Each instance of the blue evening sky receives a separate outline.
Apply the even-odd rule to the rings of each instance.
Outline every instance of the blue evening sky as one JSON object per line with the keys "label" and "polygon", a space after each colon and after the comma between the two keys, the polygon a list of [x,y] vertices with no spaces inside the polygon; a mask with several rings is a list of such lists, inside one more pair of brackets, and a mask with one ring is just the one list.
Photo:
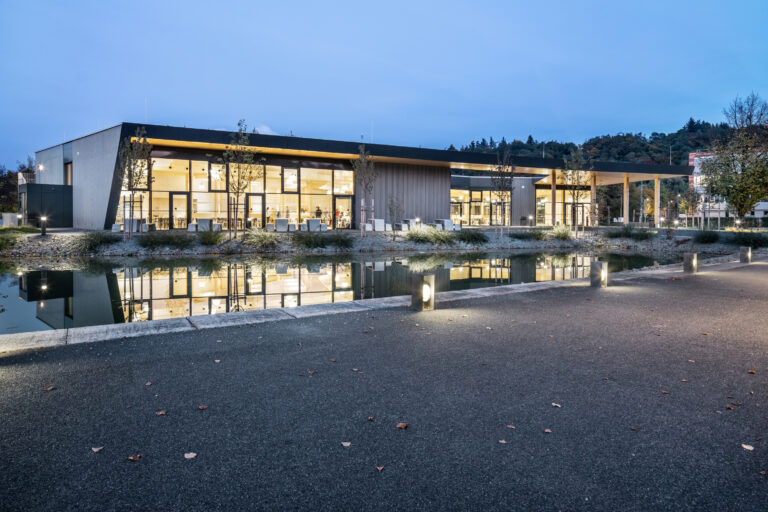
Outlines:
{"label": "blue evening sky", "polygon": [[37,150],[125,121],[232,130],[240,117],[265,132],[312,137],[353,140],[442,148],[486,136],[584,141],[588,136],[621,132],[674,131],[691,117],[721,122],[721,109],[736,95],[755,91],[768,98],[768,2],[758,0],[706,1],[416,1],[350,2],[168,1],[73,1],[0,0],[0,162],[10,166]]}

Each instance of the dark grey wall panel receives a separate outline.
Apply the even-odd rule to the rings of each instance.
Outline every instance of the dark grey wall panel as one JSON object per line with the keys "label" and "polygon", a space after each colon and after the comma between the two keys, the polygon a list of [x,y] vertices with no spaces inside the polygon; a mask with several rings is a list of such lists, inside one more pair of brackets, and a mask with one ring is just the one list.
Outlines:
{"label": "dark grey wall panel", "polygon": [[[446,167],[385,163],[376,163],[379,174],[374,189],[373,195],[375,202],[375,218],[384,218],[388,223],[399,222],[403,219],[391,219],[388,207],[390,198],[400,199],[404,212],[403,218],[421,218],[423,222],[432,222],[438,218],[450,218],[450,169]],[[362,197],[362,190],[357,190],[356,209],[359,209],[359,202]]]}

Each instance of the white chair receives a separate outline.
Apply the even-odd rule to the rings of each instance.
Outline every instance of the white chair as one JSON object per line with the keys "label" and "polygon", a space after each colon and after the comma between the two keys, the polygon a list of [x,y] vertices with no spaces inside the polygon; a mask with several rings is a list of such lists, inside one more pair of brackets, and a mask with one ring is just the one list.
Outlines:
{"label": "white chair", "polygon": [[289,223],[288,226],[288,231],[290,232],[294,232],[298,229],[297,228],[295,223]]}
{"label": "white chair", "polygon": [[142,227],[142,232],[151,232],[156,231],[156,224],[152,223],[148,223],[150,224],[143,224]]}
{"label": "white chair", "polygon": [[386,223],[385,226],[385,231],[390,232],[392,231],[392,224]]}
{"label": "white chair", "polygon": [[196,223],[190,223],[189,225],[188,223],[187,230],[189,232],[194,232],[198,231],[198,224]]}
{"label": "white chair", "polygon": [[266,226],[266,231],[270,232],[274,232],[275,230],[275,224],[271,223],[267,223]]}
{"label": "white chair", "polygon": [[372,224],[368,223],[366,223],[365,226],[365,230],[366,232],[373,231],[373,227]]}
{"label": "white chair", "polygon": [[372,219],[373,229],[373,230],[378,232],[380,231],[384,231],[385,229],[385,223],[384,219]]}
{"label": "white chair", "polygon": [[277,218],[275,221],[275,230],[278,232],[287,232],[288,230],[288,219],[286,218]]}
{"label": "white chair", "polygon": [[320,226],[320,231],[322,232],[326,232],[328,231],[328,227],[327,224],[323,223],[321,223]]}
{"label": "white chair", "polygon": [[308,225],[305,223],[301,223],[299,227],[300,231],[307,232],[308,230]]}
{"label": "white chair", "polygon": [[210,219],[198,219],[196,226],[197,230],[200,231],[211,231],[212,229],[212,220]]}
{"label": "white chair", "polygon": [[311,218],[306,221],[310,232],[315,232],[320,231],[320,223],[321,225],[320,219],[316,218]]}
{"label": "white chair", "polygon": [[451,219],[436,219],[435,223],[441,224],[443,229],[446,231],[452,231],[453,229],[453,223]]}
{"label": "white chair", "polygon": [[212,226],[212,231],[216,232],[218,231],[222,231],[222,224],[217,223],[213,223]]}
{"label": "white chair", "polygon": [[124,225],[115,223],[115,224],[112,225],[111,231],[114,232],[121,232]]}

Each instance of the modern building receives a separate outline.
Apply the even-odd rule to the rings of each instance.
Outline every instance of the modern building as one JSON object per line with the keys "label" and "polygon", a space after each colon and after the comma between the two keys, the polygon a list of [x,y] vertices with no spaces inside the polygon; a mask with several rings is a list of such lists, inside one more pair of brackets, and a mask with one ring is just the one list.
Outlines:
{"label": "modern building", "polygon": [[[133,218],[161,229],[186,229],[190,223],[205,221],[223,226],[264,226],[280,217],[296,225],[316,217],[331,229],[357,228],[360,196],[350,161],[357,158],[359,143],[286,136],[251,134],[248,147],[265,159],[263,177],[250,183],[234,214],[233,196],[228,190],[229,171],[220,158],[231,142],[231,132],[129,123],[122,124],[36,152],[35,183],[25,187],[56,186],[58,195],[72,194],[56,204],[71,205],[71,222],[67,212],[49,212],[46,201],[21,201],[21,209],[31,224],[45,214],[50,225],[68,225],[82,229],[104,229],[123,222],[130,203],[118,159],[119,149],[142,125],[153,148],[149,175],[144,188],[134,190]],[[574,214],[580,224],[590,224],[598,186],[624,183],[624,212],[629,206],[628,183],[691,175],[690,167],[606,162],[596,162],[578,188],[587,192],[576,196],[570,192],[576,185],[567,181],[561,160],[514,157],[516,185],[511,208],[499,201],[489,184],[490,178],[451,178],[461,170],[490,171],[497,165],[497,155],[375,144],[365,144],[379,173],[373,189],[374,216],[392,224],[403,219],[392,219],[388,205],[392,198],[401,204],[403,218],[419,218],[426,222],[453,217],[463,224],[528,224],[531,219],[538,225],[569,223]],[[23,190],[24,199],[34,190]]]}

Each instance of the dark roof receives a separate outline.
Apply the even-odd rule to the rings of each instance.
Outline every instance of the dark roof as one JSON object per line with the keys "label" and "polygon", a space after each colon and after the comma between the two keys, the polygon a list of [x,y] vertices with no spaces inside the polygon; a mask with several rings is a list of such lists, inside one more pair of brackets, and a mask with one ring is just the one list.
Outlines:
{"label": "dark roof", "polygon": [[[494,165],[499,161],[496,154],[479,153],[366,143],[365,148],[372,156],[464,164]],[[356,142],[274,135],[249,134],[250,143],[254,146],[289,150],[352,154],[357,154],[360,142]],[[133,134],[138,126],[146,127],[147,137],[192,142],[227,144],[231,143],[231,132],[226,131],[132,123],[122,123],[122,135],[127,136]],[[638,173],[680,175],[691,175],[694,167],[684,165],[663,165],[620,162],[594,162],[594,170],[601,172]],[[545,169],[563,169],[563,161],[559,159],[512,156],[512,162],[515,166]]]}

